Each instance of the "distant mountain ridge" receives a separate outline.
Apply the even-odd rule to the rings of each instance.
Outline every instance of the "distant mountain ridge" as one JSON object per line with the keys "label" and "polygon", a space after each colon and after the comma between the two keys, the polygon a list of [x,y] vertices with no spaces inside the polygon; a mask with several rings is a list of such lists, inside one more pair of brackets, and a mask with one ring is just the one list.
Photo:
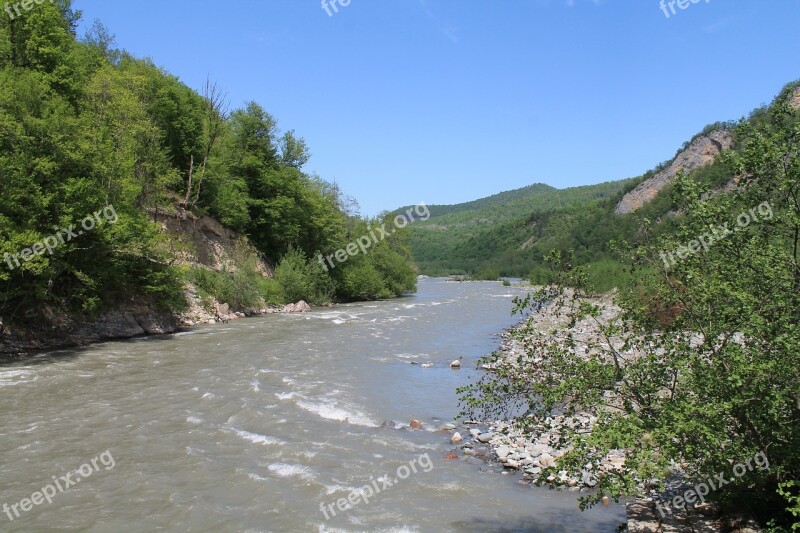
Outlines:
{"label": "distant mountain ridge", "polygon": [[[544,256],[551,250],[574,250],[579,263],[593,265],[595,273],[603,272],[611,263],[613,241],[636,242],[648,220],[656,222],[651,231],[670,231],[669,213],[674,213],[671,195],[672,185],[681,170],[712,191],[728,191],[737,173],[720,156],[724,151],[737,149],[733,122],[719,122],[706,127],[686,143],[671,160],[636,178],[560,190],[544,184],[536,184],[460,204],[430,206],[432,217],[426,221],[419,221],[411,226],[410,242],[414,258],[421,273],[428,275],[467,274],[490,279],[503,275],[526,277],[545,273]],[[787,86],[771,105],[785,105],[800,111],[800,81]],[[753,111],[747,120],[752,123],[764,120],[769,105]],[[615,276],[606,272],[602,274],[610,285]]]}

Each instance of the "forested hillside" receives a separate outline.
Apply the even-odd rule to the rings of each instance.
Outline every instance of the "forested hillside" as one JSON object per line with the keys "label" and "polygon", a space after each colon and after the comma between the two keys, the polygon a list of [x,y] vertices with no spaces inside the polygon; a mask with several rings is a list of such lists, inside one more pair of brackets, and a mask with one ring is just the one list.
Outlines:
{"label": "forested hillside", "polygon": [[[800,530],[800,338],[797,327],[800,307],[800,83],[789,84],[771,104],[729,130],[732,143],[716,160],[689,173],[677,172],[666,189],[629,215],[616,215],[614,201],[589,209],[576,208],[526,220],[543,227],[536,244],[541,252],[548,248],[548,268],[537,273],[548,282],[518,302],[517,310],[532,311],[510,335],[509,351],[493,353],[478,362],[493,371],[461,390],[465,419],[512,419],[520,431],[504,430],[515,441],[520,433],[530,438],[558,432],[554,440],[565,452],[555,465],[542,463],[541,479],[554,487],[573,476],[595,475],[582,502],[585,507],[634,495],[641,499],[628,506],[630,531],[757,531],[784,533]],[[592,297],[597,288],[587,283],[608,238],[619,239],[619,269],[630,277],[614,294]],[[691,493],[691,485],[725,515],[756,517],[748,528],[728,527],[725,520],[697,528],[689,504],[704,500]],[[756,456],[764,460],[756,473],[742,466]],[[601,461],[617,456],[618,467],[607,468]],[[712,477],[720,483],[697,488]],[[553,419],[570,421],[555,428]],[[595,422],[584,425],[587,413]],[[675,511],[687,509],[688,518]]]}
{"label": "forested hillside", "polygon": [[[654,237],[674,231],[678,209],[674,182],[660,183],[652,198],[632,213],[621,215],[616,212],[624,196],[636,188],[646,190],[649,183],[662,180],[665,175],[675,177],[673,162],[693,160],[695,147],[704,147],[703,141],[721,131],[734,132],[735,123],[719,122],[705,128],[682,146],[674,158],[658,165],[652,170],[637,178],[591,186],[560,190],[538,185],[455,206],[433,206],[431,220],[413,225],[411,237],[414,258],[424,275],[467,274],[486,280],[508,275],[529,278],[535,283],[546,283],[556,275],[544,259],[554,250],[564,253],[573,253],[574,264],[586,266],[590,285],[600,292],[627,283],[630,279],[628,269],[618,261],[617,246],[641,244]],[[694,165],[690,175],[697,185],[711,194],[734,187],[735,170],[731,165],[730,158],[722,157]],[[764,124],[768,119],[769,110],[792,97],[795,84],[791,84],[772,105],[757,109],[751,113],[746,122],[753,125]],[[741,149],[740,142],[732,141],[734,151]],[[521,191],[528,192],[524,197],[518,197]]]}
{"label": "forested hillside", "polygon": [[529,218],[577,206],[581,210],[605,199],[613,197],[635,185],[633,179],[559,190],[543,184],[537,184],[474,201],[450,206],[430,205],[431,219],[416,223],[411,230],[411,242],[415,260],[423,274],[436,275],[467,273],[490,279],[503,275],[527,275],[535,261],[530,260],[525,253],[519,255],[519,247],[531,238]]}
{"label": "forested hillside", "polygon": [[[165,309],[180,310],[185,304],[183,288],[190,281],[207,296],[231,299],[238,295],[237,307],[277,304],[302,298],[312,302],[389,297],[416,289],[406,234],[399,230],[370,249],[326,270],[316,256],[334,252],[367,232],[370,221],[357,217],[352,202],[337,186],[302,171],[311,154],[303,139],[292,131],[279,129],[276,120],[257,102],[231,109],[223,88],[211,81],[198,93],[148,59],[140,59],[114,47],[113,35],[98,22],[82,39],[75,34],[81,14],[71,8],[71,0],[39,3],[19,17],[0,17],[0,256],[0,314],[7,323],[21,322],[47,308],[93,313],[142,301]],[[185,266],[175,259],[176,244],[156,221],[160,212],[184,218],[190,214],[212,216],[242,236],[243,255],[221,270]],[[265,259],[275,266],[275,278],[268,278],[251,268],[255,259]]]}

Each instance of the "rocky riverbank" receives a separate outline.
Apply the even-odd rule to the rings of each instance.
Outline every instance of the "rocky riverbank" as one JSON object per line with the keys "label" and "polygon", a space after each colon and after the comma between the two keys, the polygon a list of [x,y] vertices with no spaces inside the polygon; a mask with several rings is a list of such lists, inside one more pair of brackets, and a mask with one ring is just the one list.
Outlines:
{"label": "rocky riverbank", "polygon": [[[597,484],[596,475],[611,471],[624,471],[626,467],[625,450],[613,450],[600,460],[585,464],[578,477],[558,468],[559,459],[572,449],[563,437],[568,433],[589,434],[598,420],[596,416],[587,412],[579,412],[571,416],[555,416],[542,420],[534,420],[525,431],[516,423],[502,420],[488,421],[469,421],[462,429],[451,436],[451,443],[460,445],[462,455],[498,462],[505,471],[520,474],[520,483],[554,486],[559,489],[579,493],[590,493]],[[754,522],[744,517],[721,517],[717,507],[709,504],[700,505],[663,516],[657,512],[656,504],[661,498],[681,490],[685,485],[679,476],[667,483],[667,494],[663,495],[647,487],[639,487],[648,496],[626,502],[627,524],[621,529],[633,533],[661,532],[692,533],[732,532],[751,533],[759,531]],[[621,309],[613,303],[613,294],[592,299],[590,303],[600,306],[601,311],[597,321],[588,318],[576,323],[572,328],[576,353],[588,355],[596,344],[603,341],[598,323],[605,324],[619,316]],[[503,341],[499,349],[500,357],[493,366],[485,365],[481,369],[492,372],[499,365],[517,365],[519,356],[524,352],[526,343],[534,339],[517,335],[520,326],[502,334]],[[545,307],[531,317],[533,335],[566,336],[566,319],[550,307]],[[623,350],[622,344],[610,339],[626,359],[640,357],[635,349]],[[609,503],[605,497],[602,503]]]}
{"label": "rocky riverbank", "polygon": [[154,335],[172,334],[199,325],[210,325],[262,314],[307,312],[312,308],[304,301],[279,307],[273,307],[237,312],[232,311],[229,305],[216,302],[202,302],[195,292],[190,289],[186,293],[188,307],[185,312],[178,314],[161,311],[144,304],[132,304],[124,310],[109,311],[94,317],[86,315],[72,315],[47,309],[37,313],[31,313],[25,317],[29,324],[4,325],[0,318],[0,356],[11,357],[21,357],[40,351],[74,348],[111,340],[121,340]]}

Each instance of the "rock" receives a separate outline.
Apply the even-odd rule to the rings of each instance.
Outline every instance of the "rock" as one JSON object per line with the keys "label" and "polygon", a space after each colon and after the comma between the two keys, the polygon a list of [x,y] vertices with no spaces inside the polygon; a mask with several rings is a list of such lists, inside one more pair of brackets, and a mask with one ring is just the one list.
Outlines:
{"label": "rock", "polygon": [[497,448],[495,452],[499,459],[500,458],[504,458],[508,457],[511,453],[512,452],[512,448],[508,446],[502,445]]}
{"label": "rock", "polygon": [[452,362],[451,361],[450,366],[451,368],[456,369],[461,368],[461,364],[460,360],[456,360]]}
{"label": "rock", "polygon": [[538,467],[530,467],[525,470],[525,473],[535,476],[537,476],[542,473],[542,469]]}
{"label": "rock", "polygon": [[390,420],[387,420],[382,423],[380,427],[383,428],[395,429],[397,427],[395,422]]}
{"label": "rock", "polygon": [[730,132],[722,130],[717,130],[697,138],[673,160],[668,167],[640,184],[633,190],[625,195],[615,209],[617,215],[627,214],[635,211],[652,200],[666,186],[675,179],[679,170],[683,169],[687,175],[697,169],[711,164],[723,151],[732,147],[734,139]]}
{"label": "rock", "polygon": [[505,467],[508,468],[517,469],[521,466],[520,465],[517,461],[509,460],[505,462]]}
{"label": "rock", "polygon": [[546,453],[549,454],[553,452],[553,449],[549,446],[542,444],[535,444],[530,452],[531,456],[535,458],[540,456]]}
{"label": "rock", "polygon": [[476,438],[480,435],[481,435],[482,431],[478,429],[470,429],[470,433],[471,437]]}
{"label": "rock", "polygon": [[554,458],[550,454],[544,453],[537,460],[540,466],[544,468],[548,468],[554,466],[556,462]]}
{"label": "rock", "polygon": [[453,430],[457,427],[454,424],[450,423],[446,423],[440,427],[440,430],[451,431],[449,430]]}
{"label": "rock", "polygon": [[598,483],[598,482],[594,474],[589,471],[583,470],[581,474],[582,476],[582,480],[585,485],[589,487],[595,487]]}
{"label": "rock", "polygon": [[423,425],[422,424],[419,420],[415,419],[411,419],[410,424],[409,423],[410,428],[415,430],[419,430],[423,429]]}
{"label": "rock", "polygon": [[478,442],[487,443],[495,436],[491,433],[486,432],[488,433],[483,433],[478,436],[477,438]]}
{"label": "rock", "polygon": [[287,313],[297,313],[308,312],[312,311],[311,307],[304,301],[302,300],[294,304],[288,304],[282,308],[282,312]]}
{"label": "rock", "polygon": [[230,307],[229,304],[225,303],[223,304],[217,304],[216,307],[216,312],[218,316],[222,317],[228,315],[230,311]]}
{"label": "rock", "polygon": [[207,322],[207,324],[212,325],[216,324],[216,321],[213,319],[209,319]]}
{"label": "rock", "polygon": [[652,504],[641,500],[637,500],[626,505],[628,533],[656,533],[660,531],[660,527],[659,520],[656,518]]}
{"label": "rock", "polygon": [[794,92],[789,101],[790,108],[796,111],[800,110],[800,88],[796,88]]}
{"label": "rock", "polygon": [[453,434],[450,440],[451,444],[454,444],[462,441],[463,439],[463,437],[457,432]]}

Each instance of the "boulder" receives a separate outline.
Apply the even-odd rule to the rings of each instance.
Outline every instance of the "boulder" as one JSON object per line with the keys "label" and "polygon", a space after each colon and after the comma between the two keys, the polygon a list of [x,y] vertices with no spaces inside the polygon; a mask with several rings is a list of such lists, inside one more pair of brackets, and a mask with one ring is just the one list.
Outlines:
{"label": "boulder", "polygon": [[460,360],[456,360],[452,362],[451,361],[450,366],[451,368],[456,369],[461,368],[461,364]]}
{"label": "boulder", "polygon": [[217,304],[216,307],[216,313],[219,317],[223,317],[227,316],[230,312],[230,308],[229,304],[225,303],[221,304]]}
{"label": "boulder", "polygon": [[419,430],[423,429],[423,425],[422,424],[419,420],[415,419],[411,419],[409,424],[410,428],[415,430]]}
{"label": "boulder", "polygon": [[287,313],[296,313],[309,312],[313,309],[304,301],[302,300],[293,304],[288,304],[282,308],[282,312]]}
{"label": "boulder", "polygon": [[512,449],[511,447],[504,445],[497,447],[496,452],[498,458],[505,458],[511,455]]}
{"label": "boulder", "polygon": [[488,442],[492,439],[494,435],[491,433],[481,433],[477,438],[478,441],[483,443],[487,443]]}
{"label": "boulder", "polygon": [[455,432],[452,436],[450,440],[451,443],[454,444],[462,441],[463,437],[457,432]]}

